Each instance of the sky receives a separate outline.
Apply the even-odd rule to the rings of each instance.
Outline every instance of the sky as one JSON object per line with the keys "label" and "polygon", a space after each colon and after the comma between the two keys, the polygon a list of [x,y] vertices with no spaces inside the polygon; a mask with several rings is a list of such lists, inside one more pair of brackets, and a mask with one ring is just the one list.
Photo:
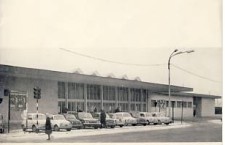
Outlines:
{"label": "sky", "polygon": [[[23,0],[0,0],[0,64],[4,64],[18,66],[44,69],[68,72],[73,72],[79,67],[84,74],[92,74],[95,70],[102,76],[106,76],[112,72],[116,78],[121,78],[125,73],[131,80],[138,76],[142,81],[156,83],[168,84],[168,70],[167,65],[170,54],[176,49],[180,51],[192,50],[196,51],[188,54],[184,53],[171,58],[171,84],[176,85],[194,88],[194,93],[217,95],[222,96],[222,0],[114,0]],[[111,63],[113,62],[122,62],[120,63]],[[108,61],[98,60],[103,59]]]}

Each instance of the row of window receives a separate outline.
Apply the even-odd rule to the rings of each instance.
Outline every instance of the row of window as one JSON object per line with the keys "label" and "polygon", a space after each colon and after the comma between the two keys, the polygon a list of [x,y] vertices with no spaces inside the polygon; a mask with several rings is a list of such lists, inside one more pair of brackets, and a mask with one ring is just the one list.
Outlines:
{"label": "row of window", "polygon": [[[69,101],[68,104],[68,111],[76,112],[80,111],[84,111],[85,109],[85,103],[83,102],[79,102]],[[101,103],[99,102],[87,102],[87,111],[90,112],[99,112],[101,109]],[[144,103],[132,103],[131,106],[131,111],[146,111],[146,104]],[[116,103],[103,103],[103,107],[106,112],[115,112],[116,108]],[[63,112],[63,108],[66,108],[66,104],[65,101],[58,101],[58,112],[61,113]],[[118,103],[118,105],[121,111],[129,111],[128,104],[129,103]]]}
{"label": "row of window", "polygon": [[[68,83],[68,99],[84,99],[84,84],[74,83]],[[87,99],[90,100],[101,100],[101,90],[100,85],[92,85],[88,84],[87,87]],[[148,97],[148,92],[147,90],[137,89],[131,89],[130,94],[131,92],[131,102],[146,102],[146,98]],[[103,86],[103,100],[108,100],[115,101],[116,99],[116,87],[110,86]],[[128,101],[128,88],[120,87],[118,89],[118,101]],[[65,99],[66,93],[66,91],[65,82],[58,82],[58,98],[63,99]]]}
{"label": "row of window", "polygon": [[[178,108],[184,107],[185,108],[192,108],[192,102],[180,101],[171,101],[171,107]],[[151,100],[151,106],[154,107],[160,107],[162,108],[169,107],[169,101],[165,100]]]}

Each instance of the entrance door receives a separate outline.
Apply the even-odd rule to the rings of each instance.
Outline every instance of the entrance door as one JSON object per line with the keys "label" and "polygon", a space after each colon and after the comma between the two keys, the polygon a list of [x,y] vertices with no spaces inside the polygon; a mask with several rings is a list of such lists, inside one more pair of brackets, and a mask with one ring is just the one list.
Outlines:
{"label": "entrance door", "polygon": [[196,117],[201,117],[201,106],[202,102],[201,104],[202,100],[200,97],[193,97],[193,116]]}

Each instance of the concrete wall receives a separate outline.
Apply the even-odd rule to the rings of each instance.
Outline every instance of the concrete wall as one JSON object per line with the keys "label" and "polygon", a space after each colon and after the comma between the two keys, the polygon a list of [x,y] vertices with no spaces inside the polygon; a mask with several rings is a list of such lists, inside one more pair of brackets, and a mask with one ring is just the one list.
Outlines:
{"label": "concrete wall", "polygon": [[[41,89],[41,99],[39,99],[39,112],[42,113],[54,113],[52,114],[58,113],[58,86],[57,81],[50,81],[38,79],[20,78],[19,78],[8,77],[2,80],[1,79],[1,84],[0,89],[1,95],[3,95],[4,89],[8,89],[12,90],[17,91],[27,92],[28,96],[27,98],[28,104],[28,112],[32,112],[32,113],[37,111],[36,103],[36,99],[34,99],[33,90],[34,87],[39,86]],[[3,114],[4,119],[7,120],[8,118],[8,95],[7,97],[3,97],[3,101],[0,105],[0,113]],[[11,110],[11,120],[22,120],[21,115],[22,111],[17,111]]]}
{"label": "concrete wall", "polygon": [[201,115],[202,117],[213,116],[215,115],[215,99],[206,98],[202,98],[202,103],[201,108],[202,106],[201,111],[202,109]]}
{"label": "concrete wall", "polygon": [[[148,100],[148,112],[160,112],[158,111],[165,113],[163,114],[169,115],[169,108],[167,107],[158,109],[160,108],[152,106],[151,105],[151,100],[167,100],[168,102],[169,98],[168,100],[168,95],[154,94],[150,94]],[[193,98],[191,97],[171,96],[170,101],[179,101],[192,102],[192,107],[193,105]],[[191,108],[183,108],[183,117],[185,118],[189,118],[193,116],[193,107]],[[174,118],[176,119],[180,119],[181,117],[182,112],[182,108],[179,108],[175,107],[174,110]],[[172,107],[171,110],[171,115],[169,116],[172,116]]]}

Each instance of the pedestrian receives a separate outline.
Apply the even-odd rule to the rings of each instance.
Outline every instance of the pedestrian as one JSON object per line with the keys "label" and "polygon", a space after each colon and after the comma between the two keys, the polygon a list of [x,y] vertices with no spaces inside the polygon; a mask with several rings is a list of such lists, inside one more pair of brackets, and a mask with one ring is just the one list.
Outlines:
{"label": "pedestrian", "polygon": [[106,128],[106,114],[104,110],[102,108],[100,115],[101,128],[104,128],[102,127]]}
{"label": "pedestrian", "polygon": [[48,136],[48,139],[46,140],[50,140],[50,136],[52,132],[51,122],[49,117],[46,118],[45,128],[45,132]]}

